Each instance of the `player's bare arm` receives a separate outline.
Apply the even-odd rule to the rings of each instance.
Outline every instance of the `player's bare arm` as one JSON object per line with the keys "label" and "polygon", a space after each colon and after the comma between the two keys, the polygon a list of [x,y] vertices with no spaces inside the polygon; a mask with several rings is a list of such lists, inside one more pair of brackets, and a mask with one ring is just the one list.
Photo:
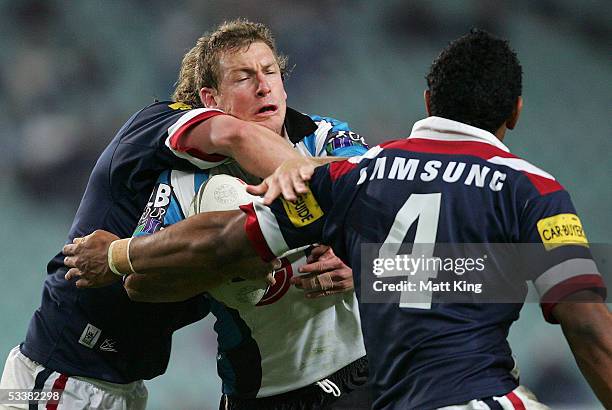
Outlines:
{"label": "player's bare arm", "polygon": [[612,331],[612,315],[600,296],[590,291],[583,291],[575,294],[569,299],[556,305],[553,311],[553,316],[560,322],[565,336],[570,346],[581,371],[589,383],[591,387],[605,408],[612,408]]}
{"label": "player's bare arm", "polygon": [[[234,158],[244,169],[254,175],[264,178],[270,175],[285,161],[298,161],[305,166],[310,165],[313,170],[317,163],[314,158],[306,158],[301,155],[285,140],[274,132],[260,125],[242,120],[229,115],[218,115],[199,124],[186,133],[183,142],[186,146],[196,148],[211,154],[220,154]],[[296,178],[292,174],[283,176],[283,187],[303,193],[307,190],[302,179]],[[293,191],[287,191],[288,195]]]}
{"label": "player's bare arm", "polygon": [[345,160],[348,158],[340,157],[321,157],[311,158],[300,156],[293,158],[284,161],[276,168],[272,174],[266,177],[262,183],[256,186],[248,186],[247,191],[254,195],[264,195],[264,204],[269,205],[278,197],[282,194],[284,198],[290,201],[295,201],[298,194],[303,194],[307,192],[305,181],[309,180],[314,172],[315,168],[332,162]]}
{"label": "player's bare arm", "polygon": [[[214,271],[223,274],[235,274],[238,267],[248,271],[253,267],[251,263],[257,255],[250,245],[244,230],[245,215],[241,210],[211,212],[195,215],[166,228],[155,234],[132,239],[130,247],[130,258],[134,271],[142,274],[153,273],[163,273],[171,275],[191,272]],[[269,266],[263,262],[259,262],[261,269]],[[228,265],[227,260],[235,261]]]}
{"label": "player's bare arm", "polygon": [[[247,272],[248,278],[265,277],[271,269],[269,264],[262,262],[250,246],[243,228],[245,216],[240,210],[235,211],[213,212],[196,215],[152,235],[121,240],[123,247],[117,247],[127,253],[129,244],[129,261],[131,268],[122,268],[127,275],[132,268],[137,274],[132,278],[128,277],[125,282],[128,294],[141,301],[172,301],[183,300],[204,291],[209,287],[217,285],[228,276]],[[83,238],[77,238],[74,243],[64,247],[66,266],[71,268],[66,275],[66,279],[78,278],[77,287],[97,287],[107,285],[118,280],[120,276],[112,272],[108,264],[108,249],[118,237],[105,231],[99,230]]]}

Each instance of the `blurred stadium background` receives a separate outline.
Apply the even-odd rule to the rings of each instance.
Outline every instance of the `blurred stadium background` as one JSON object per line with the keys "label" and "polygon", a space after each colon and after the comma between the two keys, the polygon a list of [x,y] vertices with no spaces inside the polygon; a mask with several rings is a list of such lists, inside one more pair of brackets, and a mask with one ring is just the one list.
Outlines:
{"label": "blurred stadium background", "polygon": [[[3,125],[0,140],[0,200],[2,204],[0,267],[0,361],[24,336],[31,314],[38,306],[46,262],[61,248],[95,158],[130,114],[156,99],[166,99],[171,93],[182,55],[200,35],[223,20],[242,16],[268,24],[276,35],[278,45],[295,67],[286,83],[290,105],[304,112],[326,114],[346,120],[372,143],[409,134],[413,122],[425,116],[422,99],[425,75],[433,58],[450,40],[477,26],[509,39],[523,64],[525,109],[518,128],[506,140],[511,149],[556,176],[570,191],[592,242],[610,242],[612,201],[611,118],[612,98],[612,2],[604,0],[428,1],[381,1],[315,0],[293,4],[278,0],[185,1],[137,0],[128,1],[4,0],[0,2],[0,121]],[[534,390],[542,401],[558,409],[600,409],[577,369],[559,328],[544,323],[537,305],[529,303],[511,333],[512,345],[522,370],[522,382]],[[149,383],[149,409],[217,409],[220,382],[215,373],[215,338],[210,320],[193,325],[177,334],[168,373]]]}

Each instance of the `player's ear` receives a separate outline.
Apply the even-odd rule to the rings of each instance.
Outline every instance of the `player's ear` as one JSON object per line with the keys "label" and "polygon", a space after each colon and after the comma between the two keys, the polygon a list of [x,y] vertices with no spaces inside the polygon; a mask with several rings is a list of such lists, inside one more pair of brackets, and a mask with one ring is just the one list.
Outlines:
{"label": "player's ear", "polygon": [[200,99],[204,107],[209,108],[218,108],[218,104],[216,99],[217,93],[215,89],[207,87],[202,87],[199,92]]}
{"label": "player's ear", "polygon": [[431,94],[429,89],[426,89],[424,92],[424,99],[426,111],[428,116],[431,116],[430,103]]}
{"label": "player's ear", "polygon": [[506,122],[506,128],[509,129],[514,129],[518,121],[523,105],[523,101],[522,96],[519,96],[516,102],[511,115]]}

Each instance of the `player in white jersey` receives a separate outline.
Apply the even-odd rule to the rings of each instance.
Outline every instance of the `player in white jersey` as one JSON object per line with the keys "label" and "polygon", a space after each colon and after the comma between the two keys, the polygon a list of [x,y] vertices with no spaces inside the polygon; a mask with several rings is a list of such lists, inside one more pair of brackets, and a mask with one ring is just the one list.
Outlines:
{"label": "player in white jersey", "polygon": [[[282,259],[284,265],[275,272],[275,283],[253,301],[229,297],[217,287],[202,297],[204,301],[203,306],[216,317],[215,329],[218,334],[218,371],[223,383],[223,406],[227,402],[229,408],[295,408],[298,404],[316,408],[337,399],[365,381],[367,364],[363,358],[365,351],[363,345],[356,299],[353,290],[315,299],[305,299],[303,291],[290,285],[290,280],[306,262],[305,251],[298,251]],[[245,192],[245,185],[236,178],[217,174],[233,169],[222,165],[207,172],[186,173],[179,171],[169,171],[162,173],[136,230],[137,236],[153,233],[180,220],[193,213],[192,201],[196,195],[197,207],[212,210],[235,209],[253,199]],[[197,283],[187,283],[182,278],[160,277],[159,286],[149,283],[127,280],[128,294],[140,301],[175,301],[190,297],[203,290]],[[242,286],[241,281],[226,285],[235,287]]]}

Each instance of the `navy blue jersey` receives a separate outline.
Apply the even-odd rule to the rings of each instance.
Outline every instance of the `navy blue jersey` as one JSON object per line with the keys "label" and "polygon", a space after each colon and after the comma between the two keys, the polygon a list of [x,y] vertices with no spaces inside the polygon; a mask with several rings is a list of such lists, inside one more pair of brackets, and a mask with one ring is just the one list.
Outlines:
{"label": "navy blue jersey", "polygon": [[[63,264],[63,255],[59,252],[48,264],[41,305],[32,318],[22,350],[25,355],[47,367],[66,375],[91,377],[117,383],[126,383],[141,379],[149,379],[163,373],[167,365],[173,331],[202,317],[206,312],[200,312],[201,299],[178,303],[162,304],[137,303],[130,301],[121,283],[97,289],[77,289],[74,283],[63,279],[67,269]],[[160,172],[168,168],[195,170],[193,165],[173,154],[165,145],[166,139],[185,131],[188,126],[168,131],[186,115],[190,115],[192,125],[221,112],[202,109],[193,110],[181,103],[160,102],[151,105],[134,114],[119,131],[101,155],[93,169],[86,189],[68,236],[68,242],[77,237],[86,235],[96,229],[104,229],[122,237],[129,237],[134,229]]]}
{"label": "navy blue jersey", "polygon": [[[593,289],[605,295],[605,287],[590,254],[584,233],[568,194],[552,176],[512,154],[494,135],[474,127],[437,117],[430,117],[416,123],[410,138],[386,143],[371,149],[364,156],[318,168],[311,182],[312,193],[301,197],[296,203],[277,201],[269,209],[258,203],[243,208],[247,213],[247,234],[260,255],[267,259],[304,244],[319,241],[332,245],[336,253],[353,269],[373,387],[376,409],[432,409],[492,396],[502,396],[517,387],[511,350],[506,340],[510,326],[518,317],[526,291],[525,280],[532,280],[540,295],[545,318],[554,323],[551,311],[556,301],[578,290]],[[447,244],[477,243],[490,251],[495,243],[533,244],[530,266],[517,267],[498,260],[492,261],[491,282],[505,285],[519,296],[518,303],[439,303],[440,291],[432,291],[430,300],[414,303],[399,296],[395,303],[368,303],[364,289],[377,278],[370,262],[362,260],[366,244],[388,244],[386,256],[391,258],[409,250],[399,249],[402,242],[408,249],[412,243],[434,243],[436,250]]]}

